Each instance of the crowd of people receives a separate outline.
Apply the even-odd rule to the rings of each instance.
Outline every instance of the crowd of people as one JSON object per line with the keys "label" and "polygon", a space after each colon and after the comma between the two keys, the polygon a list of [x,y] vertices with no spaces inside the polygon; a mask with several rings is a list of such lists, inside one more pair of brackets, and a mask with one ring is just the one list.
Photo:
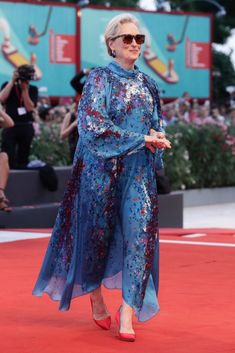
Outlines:
{"label": "crowd of people", "polygon": [[169,126],[181,122],[187,124],[193,124],[199,126],[207,124],[217,125],[221,126],[225,125],[230,126],[235,126],[235,105],[232,104],[222,105],[219,106],[207,100],[201,103],[196,99],[191,99],[190,95],[186,91],[181,97],[172,102],[164,104],[162,101],[162,108],[165,126]]}

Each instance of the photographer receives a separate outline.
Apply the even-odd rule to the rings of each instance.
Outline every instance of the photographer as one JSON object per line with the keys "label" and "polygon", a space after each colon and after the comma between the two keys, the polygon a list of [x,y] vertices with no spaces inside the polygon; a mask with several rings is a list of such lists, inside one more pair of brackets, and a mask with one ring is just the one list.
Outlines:
{"label": "photographer", "polygon": [[79,102],[80,98],[81,97],[84,85],[87,78],[93,68],[85,68],[82,70],[71,79],[70,83],[72,87],[73,87],[77,94],[75,100],[75,102]]}
{"label": "photographer", "polygon": [[38,91],[37,87],[29,84],[29,81],[34,79],[35,71],[32,65],[22,65],[13,73],[13,77],[9,82],[2,85],[2,89],[0,93],[0,101],[4,104],[6,112],[13,120],[15,125],[12,128],[4,129],[2,135],[2,151],[7,153],[9,160],[10,168],[20,169],[25,168],[28,163],[28,156],[29,158],[31,144],[34,136],[33,119],[33,111],[37,103],[38,95]]}
{"label": "photographer", "polygon": [[[9,174],[9,168],[8,157],[6,153],[0,151],[0,211],[10,212],[11,208],[9,206],[9,202],[5,195],[5,187],[6,187]],[[14,126],[14,123],[10,116],[6,114],[0,104],[0,128],[4,127],[5,128],[10,128]]]}

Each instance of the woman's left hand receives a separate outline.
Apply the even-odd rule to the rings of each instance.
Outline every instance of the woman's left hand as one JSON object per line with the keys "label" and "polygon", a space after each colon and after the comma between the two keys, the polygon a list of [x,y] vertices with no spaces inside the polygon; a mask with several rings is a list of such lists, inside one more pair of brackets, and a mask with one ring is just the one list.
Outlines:
{"label": "woman's left hand", "polygon": [[165,133],[161,132],[158,132],[153,129],[150,129],[150,136],[155,136],[159,138],[160,139],[164,139],[166,137]]}
{"label": "woman's left hand", "polygon": [[22,91],[27,91],[29,88],[29,82],[27,81],[22,81],[20,82]]}

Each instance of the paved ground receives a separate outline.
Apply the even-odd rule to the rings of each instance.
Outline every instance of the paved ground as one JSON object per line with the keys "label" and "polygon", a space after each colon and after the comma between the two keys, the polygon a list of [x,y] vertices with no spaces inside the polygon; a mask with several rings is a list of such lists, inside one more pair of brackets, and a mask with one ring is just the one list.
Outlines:
{"label": "paved ground", "polygon": [[184,207],[184,228],[235,228],[235,203],[227,203],[225,204],[219,204],[202,206],[190,207]]}
{"label": "paved ground", "polygon": [[[184,207],[184,228],[220,228],[235,229],[235,203],[228,203],[224,204],[219,204],[203,206],[191,207]],[[40,233],[40,231],[36,233],[26,232],[13,232],[5,230],[0,232],[0,243],[5,242],[23,239],[27,239],[47,237],[50,232],[44,233]]]}

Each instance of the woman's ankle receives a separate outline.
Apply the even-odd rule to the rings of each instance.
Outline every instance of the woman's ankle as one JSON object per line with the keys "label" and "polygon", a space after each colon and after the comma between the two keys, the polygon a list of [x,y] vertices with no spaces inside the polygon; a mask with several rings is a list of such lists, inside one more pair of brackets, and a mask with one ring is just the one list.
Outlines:
{"label": "woman's ankle", "polygon": [[96,299],[103,298],[102,294],[101,287],[100,287],[96,289],[90,293],[91,299],[95,300]]}
{"label": "woman's ankle", "polygon": [[110,315],[108,310],[105,304],[102,293],[101,288],[97,288],[97,289],[90,293],[90,295],[92,306],[93,314],[93,318],[97,320],[105,319],[106,317]]}
{"label": "woman's ankle", "polygon": [[1,197],[5,198],[5,192],[4,188],[0,188],[0,197],[3,198]]}
{"label": "woman's ankle", "polygon": [[133,310],[124,300],[120,309],[120,313],[121,329],[124,332],[134,333],[133,326]]}

